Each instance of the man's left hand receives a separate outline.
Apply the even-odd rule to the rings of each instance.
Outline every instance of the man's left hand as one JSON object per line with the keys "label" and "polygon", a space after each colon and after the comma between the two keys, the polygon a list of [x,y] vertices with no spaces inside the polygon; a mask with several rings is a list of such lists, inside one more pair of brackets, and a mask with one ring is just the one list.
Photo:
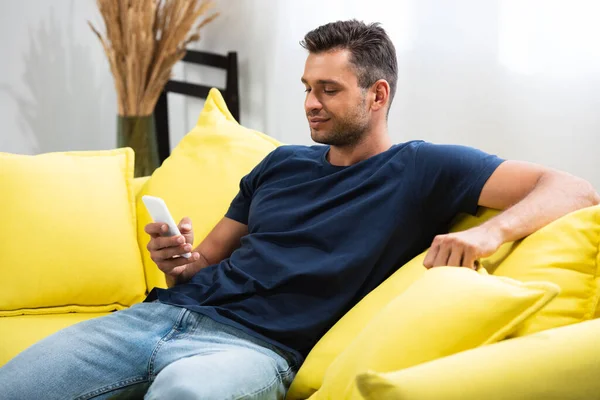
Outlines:
{"label": "man's left hand", "polygon": [[430,268],[440,266],[461,266],[476,269],[480,258],[492,255],[501,245],[503,241],[499,234],[479,227],[476,227],[465,231],[441,235],[435,237],[423,263],[426,268]]}

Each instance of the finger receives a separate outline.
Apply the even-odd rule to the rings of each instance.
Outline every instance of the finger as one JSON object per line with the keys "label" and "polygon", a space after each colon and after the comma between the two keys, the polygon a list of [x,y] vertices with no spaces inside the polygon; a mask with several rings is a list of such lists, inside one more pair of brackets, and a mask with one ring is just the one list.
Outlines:
{"label": "finger", "polygon": [[446,265],[449,266],[453,266],[460,267],[461,265],[462,260],[463,256],[463,250],[461,246],[454,246],[450,248],[450,252]]}
{"label": "finger", "polygon": [[181,266],[177,266],[171,269],[168,273],[166,272],[164,273],[173,276],[178,276],[185,271],[186,267],[187,266],[183,265]]}
{"label": "finger", "polygon": [[427,253],[423,263],[424,266],[429,269],[429,268],[433,267],[435,259],[439,250],[439,246],[434,244],[432,244],[432,245]]}
{"label": "finger", "polygon": [[190,218],[189,217],[185,217],[183,218],[182,218],[178,226],[179,229],[181,233],[188,232],[190,232],[192,229],[192,222]]}
{"label": "finger", "polygon": [[181,257],[173,258],[157,262],[157,265],[160,270],[167,274],[172,274],[170,273],[176,272],[175,269],[182,266],[186,265],[193,261],[196,261],[199,257],[199,253],[193,253],[189,260],[185,258]]}
{"label": "finger", "polygon": [[473,250],[467,249],[465,251],[461,265],[464,267],[470,268],[476,270],[478,266],[478,262],[476,258],[475,253]]}
{"label": "finger", "polygon": [[151,222],[144,227],[144,231],[149,234],[160,234],[168,231],[169,229],[165,223],[161,222]]}
{"label": "finger", "polygon": [[156,248],[159,249],[168,248],[180,246],[186,243],[186,241],[183,235],[173,235],[175,236],[165,237],[161,237],[156,239],[158,247]]}
{"label": "finger", "polygon": [[183,244],[173,247],[169,247],[154,251],[153,253],[155,257],[160,260],[166,260],[192,251],[192,246],[189,244]]}
{"label": "finger", "polygon": [[152,238],[148,244],[147,249],[152,252],[153,251],[157,251],[162,249],[180,246],[186,242],[185,238],[181,235],[177,235],[168,237],[161,236],[154,238]]}
{"label": "finger", "polygon": [[189,263],[185,258],[181,257],[177,258],[173,258],[168,260],[162,260],[157,262],[155,261],[158,267],[163,273],[168,274],[172,274],[174,269],[185,265]]}
{"label": "finger", "polygon": [[166,224],[158,222],[153,222],[148,224],[144,226],[144,231],[154,237],[157,237],[164,233],[168,232],[168,228]]}
{"label": "finger", "polygon": [[156,251],[155,253],[158,258],[165,260],[175,257],[181,256],[183,254],[188,253],[192,251],[192,245],[187,243],[174,247],[168,247],[164,249]]}
{"label": "finger", "polygon": [[450,255],[451,251],[451,247],[450,246],[446,244],[447,245],[441,245],[436,257],[433,263],[433,267],[441,266],[445,266],[448,265],[448,259]]}
{"label": "finger", "polygon": [[193,236],[193,229],[191,220],[189,217],[185,217],[180,221],[179,226],[179,228],[181,233],[184,237],[187,243],[193,244],[194,237]]}

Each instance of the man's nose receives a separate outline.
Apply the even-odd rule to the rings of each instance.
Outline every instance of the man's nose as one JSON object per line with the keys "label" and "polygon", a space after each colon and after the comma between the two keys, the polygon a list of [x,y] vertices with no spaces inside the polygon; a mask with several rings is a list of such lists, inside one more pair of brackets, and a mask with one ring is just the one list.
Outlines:
{"label": "man's nose", "polygon": [[307,114],[314,110],[319,110],[323,107],[322,106],[316,95],[313,94],[313,90],[307,93],[307,94],[305,102],[305,110]]}

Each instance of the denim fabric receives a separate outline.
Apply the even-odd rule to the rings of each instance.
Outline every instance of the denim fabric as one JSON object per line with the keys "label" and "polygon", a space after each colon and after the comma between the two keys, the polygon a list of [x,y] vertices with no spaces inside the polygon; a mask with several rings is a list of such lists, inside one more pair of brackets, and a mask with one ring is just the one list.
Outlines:
{"label": "denim fabric", "polygon": [[235,328],[218,323],[203,315],[175,306],[153,302],[137,304],[128,309],[76,324],[51,335],[22,352],[0,369],[0,399],[107,399],[112,398],[183,399],[283,399],[297,369],[292,356]]}

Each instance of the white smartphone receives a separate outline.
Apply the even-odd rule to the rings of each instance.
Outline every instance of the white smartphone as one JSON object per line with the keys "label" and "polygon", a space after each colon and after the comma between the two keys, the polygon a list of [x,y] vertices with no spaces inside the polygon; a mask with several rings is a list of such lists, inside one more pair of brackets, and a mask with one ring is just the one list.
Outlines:
{"label": "white smartphone", "polygon": [[[169,231],[163,234],[165,236],[173,236],[181,234],[163,199],[153,196],[146,195],[142,196],[142,200],[147,210],[154,222],[159,222],[167,224]],[[191,257],[191,252],[182,254],[182,257],[189,258]]]}

